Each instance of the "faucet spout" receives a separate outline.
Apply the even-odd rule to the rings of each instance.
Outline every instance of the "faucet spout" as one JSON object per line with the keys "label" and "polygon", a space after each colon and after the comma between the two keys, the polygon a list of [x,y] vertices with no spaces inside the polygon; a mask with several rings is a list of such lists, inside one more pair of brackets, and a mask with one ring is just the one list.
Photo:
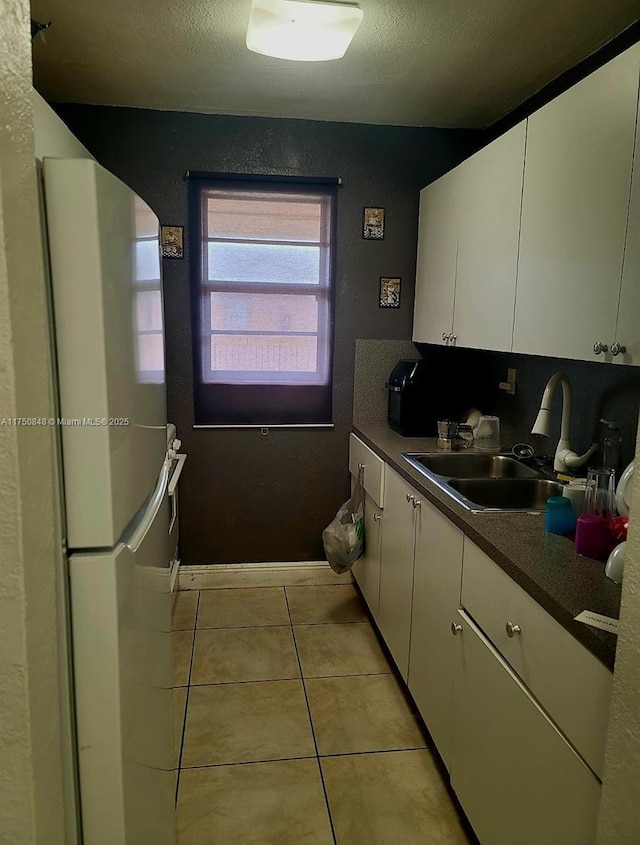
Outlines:
{"label": "faucet spout", "polygon": [[532,434],[549,437],[549,423],[551,406],[557,385],[562,384],[563,397],[561,427],[561,432],[554,458],[554,470],[563,473],[583,465],[598,448],[597,444],[593,444],[583,455],[579,455],[571,450],[570,443],[570,429],[573,397],[571,384],[567,376],[563,373],[557,372],[550,377],[543,393],[540,409],[532,429]]}

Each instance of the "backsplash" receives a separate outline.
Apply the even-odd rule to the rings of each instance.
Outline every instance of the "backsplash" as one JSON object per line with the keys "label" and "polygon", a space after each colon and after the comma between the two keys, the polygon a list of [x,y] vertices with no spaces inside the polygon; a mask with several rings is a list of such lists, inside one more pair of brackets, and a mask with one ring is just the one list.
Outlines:
{"label": "backsplash", "polygon": [[[548,439],[534,436],[530,433],[540,406],[543,392],[549,377],[559,371],[567,374],[573,389],[573,407],[571,419],[571,448],[581,454],[594,442],[601,442],[605,427],[598,423],[601,417],[615,422],[622,431],[622,466],[626,465],[634,457],[640,402],[640,367],[508,353],[463,349],[417,344],[421,357],[437,366],[446,366],[452,378],[467,392],[469,403],[484,412],[500,416],[503,446],[510,446],[517,442],[530,442],[539,454],[553,454],[559,437],[562,408],[562,391],[559,387],[553,400],[550,435]],[[498,383],[506,380],[508,368],[516,368],[516,391],[512,396],[498,388]],[[601,458],[600,450],[589,463],[596,465]]]}
{"label": "backsplash", "polygon": [[[573,389],[573,406],[571,422],[571,448],[581,454],[594,442],[601,443],[605,427],[598,423],[601,417],[615,422],[622,431],[622,468],[633,459],[638,428],[638,415],[640,404],[640,368],[630,366],[439,346],[398,341],[357,340],[354,400],[354,424],[386,420],[387,395],[383,385],[398,358],[421,357],[435,368],[445,368],[449,379],[461,396],[466,397],[466,405],[500,417],[503,448],[519,442],[531,443],[539,454],[553,454],[559,437],[562,406],[562,391],[559,386],[553,401],[549,439],[530,435],[539,408],[544,389],[550,376],[559,371],[567,374]],[[498,384],[506,380],[508,368],[516,368],[516,393],[511,395],[499,389]],[[596,466],[602,455],[600,450],[589,463]],[[437,397],[429,397],[437,409]]]}
{"label": "backsplash", "polygon": [[355,365],[353,407],[353,422],[356,426],[360,423],[374,423],[386,421],[387,416],[388,395],[384,385],[396,362],[401,359],[418,358],[416,347],[410,340],[400,340],[355,339]]}

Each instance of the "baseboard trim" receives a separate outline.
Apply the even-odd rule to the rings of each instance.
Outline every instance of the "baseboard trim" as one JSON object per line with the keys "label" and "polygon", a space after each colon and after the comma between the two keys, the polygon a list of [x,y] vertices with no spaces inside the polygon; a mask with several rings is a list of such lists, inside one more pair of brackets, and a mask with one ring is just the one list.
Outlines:
{"label": "baseboard trim", "polygon": [[188,590],[245,587],[328,585],[352,583],[353,579],[350,571],[339,576],[331,569],[327,561],[283,562],[180,566],[178,574],[178,590]]}

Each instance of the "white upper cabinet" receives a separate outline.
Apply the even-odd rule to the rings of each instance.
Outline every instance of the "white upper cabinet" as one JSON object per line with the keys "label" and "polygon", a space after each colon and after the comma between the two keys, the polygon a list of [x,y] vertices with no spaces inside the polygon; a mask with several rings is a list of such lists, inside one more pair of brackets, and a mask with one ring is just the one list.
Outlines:
{"label": "white upper cabinet", "polygon": [[461,199],[457,192],[459,169],[455,169],[421,191],[414,314],[413,340],[417,342],[434,343],[446,343],[453,333],[453,319],[455,292],[458,227],[457,213]]}
{"label": "white upper cabinet", "polygon": [[640,365],[640,139],[637,132],[627,234],[626,240],[621,291],[618,312],[617,326],[613,342],[608,338],[609,354],[617,363]]}
{"label": "white upper cabinet", "polygon": [[[636,124],[640,62],[640,46],[628,50],[531,116],[528,126],[513,346],[513,351],[595,361],[594,343],[610,346],[615,337]],[[637,297],[637,263],[634,289]]]}
{"label": "white upper cabinet", "polygon": [[457,345],[467,347],[511,351],[519,239],[525,147],[526,121],[524,121],[459,166],[459,211],[458,244],[453,334]]}

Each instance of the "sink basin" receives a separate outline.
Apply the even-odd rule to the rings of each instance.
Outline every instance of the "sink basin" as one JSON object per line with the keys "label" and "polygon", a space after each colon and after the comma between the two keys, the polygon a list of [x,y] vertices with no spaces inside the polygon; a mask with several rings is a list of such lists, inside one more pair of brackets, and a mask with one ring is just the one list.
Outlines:
{"label": "sink basin", "polygon": [[513,457],[508,455],[468,453],[442,453],[438,454],[428,453],[404,453],[405,459],[419,470],[427,470],[442,477],[465,479],[506,478],[534,478],[539,475],[536,470],[523,464]]}
{"label": "sink basin", "polygon": [[476,512],[535,511],[545,511],[548,497],[562,494],[563,485],[544,477],[535,469],[522,463],[511,455],[465,452],[461,453],[404,453],[402,457],[465,508]]}
{"label": "sink basin", "polygon": [[542,478],[504,478],[470,479],[452,479],[447,482],[448,486],[460,495],[454,497],[467,507],[505,511],[514,510],[546,510],[546,501],[549,497],[562,495],[563,484]]}

